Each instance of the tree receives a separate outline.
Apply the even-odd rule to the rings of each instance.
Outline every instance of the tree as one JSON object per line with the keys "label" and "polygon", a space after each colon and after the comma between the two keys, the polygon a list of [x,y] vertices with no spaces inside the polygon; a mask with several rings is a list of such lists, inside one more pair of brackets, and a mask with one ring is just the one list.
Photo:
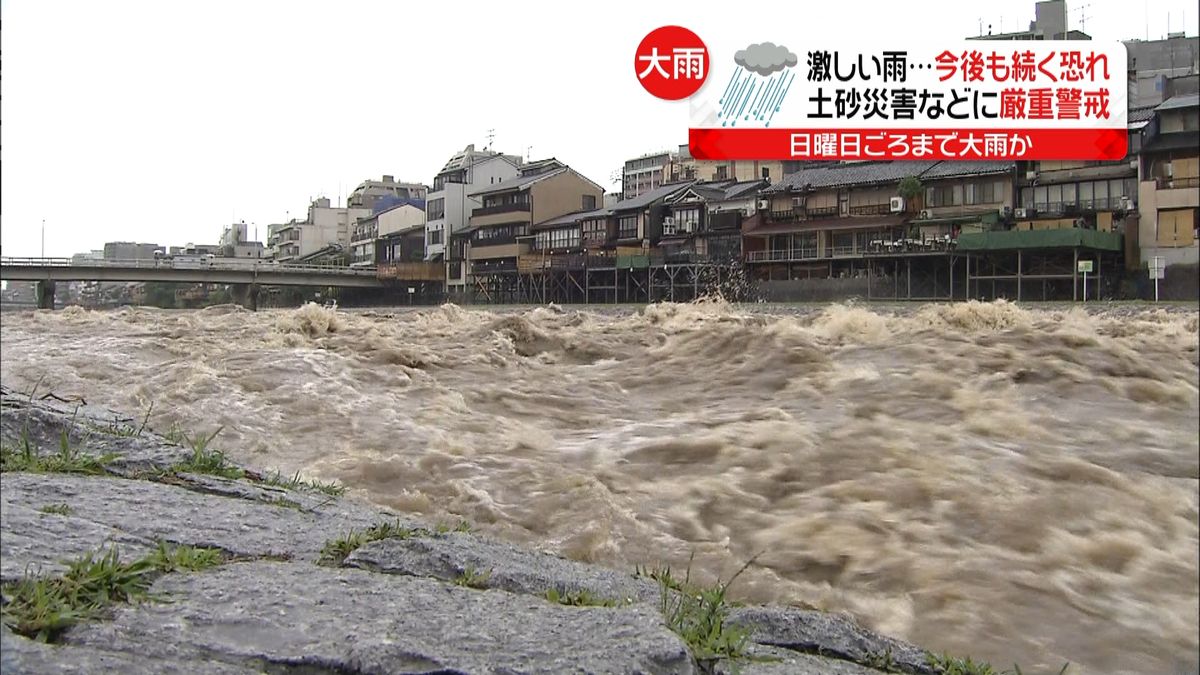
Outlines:
{"label": "tree", "polygon": [[904,198],[908,202],[913,200],[923,193],[923,187],[919,179],[914,176],[909,176],[900,181],[898,188],[898,195]]}

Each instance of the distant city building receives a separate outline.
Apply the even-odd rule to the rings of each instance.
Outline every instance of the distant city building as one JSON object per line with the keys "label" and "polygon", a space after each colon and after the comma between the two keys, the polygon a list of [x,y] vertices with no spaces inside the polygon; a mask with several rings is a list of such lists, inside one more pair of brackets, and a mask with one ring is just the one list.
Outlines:
{"label": "distant city building", "polygon": [[1186,37],[1181,33],[1173,34],[1166,39],[1149,41],[1133,40],[1124,42],[1127,50],[1129,62],[1129,95],[1131,108],[1159,105],[1176,94],[1198,93],[1189,84],[1194,87],[1195,77],[1200,71],[1200,37]]}
{"label": "distant city building", "polygon": [[631,199],[641,194],[655,190],[664,184],[671,182],[672,167],[679,157],[674,153],[665,151],[651,154],[628,160],[624,164],[622,175],[622,199]]}
{"label": "distant city building", "polygon": [[156,244],[127,242],[109,242],[104,245],[103,254],[103,259],[108,260],[154,260],[156,252],[161,254],[165,252],[165,248]]}
{"label": "distant city building", "polygon": [[425,255],[430,260],[443,256],[449,236],[466,228],[472,214],[483,202],[470,196],[472,192],[517,176],[522,162],[522,158],[489,150],[476,150],[474,145],[468,145],[465,149],[452,156],[434,178],[433,186],[426,202]]}
{"label": "distant city building", "polygon": [[1141,263],[1147,263],[1154,257],[1161,257],[1168,266],[1176,264],[1195,264],[1200,261],[1200,232],[1197,228],[1200,224],[1200,94],[1191,93],[1173,96],[1155,108],[1153,117],[1144,131],[1138,171],[1137,209],[1140,216],[1137,235]]}
{"label": "distant city building", "polygon": [[372,209],[364,207],[333,207],[329,199],[321,196],[310,204],[307,219],[303,221],[292,220],[285,224],[270,226],[268,244],[276,260],[288,261],[306,258],[319,252],[339,248],[349,250],[354,225],[360,219],[372,216]]}
{"label": "distant city building", "polygon": [[983,35],[981,26],[981,35],[966,38],[970,40],[1091,40],[1090,36],[1083,32],[1068,29],[1068,9],[1065,0],[1046,0],[1035,3],[1035,19],[1030,22],[1028,30],[1003,33],[993,33],[991,24],[987,24],[987,33]]}
{"label": "distant city building", "polygon": [[230,225],[224,229],[219,244],[222,257],[251,258],[259,258],[264,256],[264,248],[261,242],[250,240],[247,223],[242,222]]}
{"label": "distant city building", "polygon": [[[350,195],[347,200],[347,207],[360,208],[377,211],[393,202],[388,200],[422,200],[426,199],[428,189],[424,184],[414,183],[397,182],[392,175],[384,175],[380,181],[368,180],[361,183]],[[379,204],[382,200],[386,204]]]}

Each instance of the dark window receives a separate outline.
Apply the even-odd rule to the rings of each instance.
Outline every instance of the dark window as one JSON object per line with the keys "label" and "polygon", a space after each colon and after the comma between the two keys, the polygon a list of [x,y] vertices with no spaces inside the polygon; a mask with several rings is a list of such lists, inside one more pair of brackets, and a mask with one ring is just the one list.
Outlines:
{"label": "dark window", "polygon": [[443,230],[437,229],[439,230],[431,230],[429,236],[429,240],[431,245],[441,244],[443,240]]}
{"label": "dark window", "polygon": [[596,197],[593,195],[583,195],[582,200],[582,208],[585,210],[594,210],[596,207]]}
{"label": "dark window", "polygon": [[715,178],[717,180],[726,180],[728,177],[728,167],[724,165],[720,165],[716,167]]}
{"label": "dark window", "polygon": [[638,236],[637,229],[637,215],[621,216],[618,221],[618,238],[624,239],[635,238]]}
{"label": "dark window", "polygon": [[427,204],[427,220],[435,220],[443,218],[445,214],[445,202],[444,198],[430,200]]}

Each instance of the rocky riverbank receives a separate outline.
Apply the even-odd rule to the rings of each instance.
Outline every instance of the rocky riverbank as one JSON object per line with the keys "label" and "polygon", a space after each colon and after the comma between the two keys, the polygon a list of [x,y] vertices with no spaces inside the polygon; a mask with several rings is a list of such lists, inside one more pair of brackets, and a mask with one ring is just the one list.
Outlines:
{"label": "rocky riverbank", "polygon": [[726,601],[721,586],[697,587],[665,569],[613,570],[515,547],[474,534],[467,523],[418,523],[339,494],[339,487],[268,474],[231,464],[203,438],[154,433],[139,420],[84,404],[2,390],[0,395],[3,456],[0,577],[4,585],[3,673],[522,673],[531,672],[650,673],[937,673],[946,670],[920,648],[875,634],[840,616],[796,608],[737,606]]}

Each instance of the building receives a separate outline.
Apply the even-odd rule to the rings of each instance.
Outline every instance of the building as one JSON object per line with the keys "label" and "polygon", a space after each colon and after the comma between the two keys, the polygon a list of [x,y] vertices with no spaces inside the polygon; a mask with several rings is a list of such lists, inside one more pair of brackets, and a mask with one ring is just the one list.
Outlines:
{"label": "building", "polygon": [[156,257],[156,253],[160,255],[165,253],[166,249],[156,244],[125,242],[109,242],[104,245],[103,254],[103,259],[108,260],[152,260]]}
{"label": "building", "polygon": [[[426,203],[422,200],[406,200],[395,204],[369,216],[358,220],[352,232],[350,249],[352,266],[369,266],[376,264],[376,240],[403,230],[407,231],[424,230],[426,214]],[[421,249],[423,254],[424,246],[422,241]]]}
{"label": "building", "polygon": [[713,261],[729,264],[742,259],[742,228],[754,228],[759,222],[759,192],[770,185],[764,180],[737,181],[728,180],[713,182],[695,183],[664,200],[668,211],[664,220],[661,239],[658,243],[666,262],[690,262]]}
{"label": "building", "polygon": [[991,25],[987,25],[987,34],[983,34],[981,25],[980,35],[966,38],[970,40],[1091,40],[1090,36],[1083,32],[1068,29],[1068,9],[1065,0],[1045,0],[1035,4],[1035,19],[1029,23],[1029,30],[994,34]]}
{"label": "building", "polygon": [[625,161],[622,173],[622,199],[631,199],[649,191],[655,190],[664,184],[679,180],[678,175],[672,180],[672,173],[678,173],[676,166],[678,159],[678,155],[674,153],[665,151],[646,155]]}
{"label": "building", "polygon": [[1137,238],[1140,251],[1139,262],[1144,264],[1154,257],[1162,257],[1168,266],[1178,264],[1193,264],[1200,263],[1197,226],[1200,221],[1200,94],[1184,94],[1174,96],[1154,108],[1154,115],[1147,126],[1139,159],[1136,197],[1139,220]]}
{"label": "building", "polygon": [[386,207],[398,200],[424,200],[427,196],[428,189],[425,185],[418,183],[397,182],[392,175],[384,175],[380,181],[368,180],[361,182],[349,196],[347,200],[347,207],[365,209],[372,211],[376,211]]}
{"label": "building", "polygon": [[482,200],[482,206],[475,209],[459,243],[461,250],[455,249],[453,236],[451,262],[466,262],[455,270],[461,276],[449,279],[447,283],[462,280],[472,294],[491,301],[516,298],[517,258],[529,251],[532,225],[579,210],[592,210],[599,207],[604,193],[603,188],[554,158],[524,164],[518,176],[475,191],[468,195]]}
{"label": "building", "polygon": [[244,221],[230,225],[223,230],[219,243],[220,255],[224,257],[243,258],[261,258],[264,254],[264,248],[262,243],[257,241],[251,241],[249,235],[249,227]]}
{"label": "building", "polygon": [[450,235],[466,228],[472,213],[481,206],[481,201],[469,195],[473,192],[518,176],[522,158],[487,150],[476,150],[474,145],[468,145],[464,150],[453,155],[436,175],[426,203],[426,255],[431,259],[442,259]]}
{"label": "building", "polygon": [[671,169],[670,182],[689,180],[697,180],[705,182],[733,180],[742,182],[759,180],[778,181],[784,176],[784,162],[780,161],[736,160],[721,161],[709,160],[697,160],[691,156],[689,145],[680,145]]}
{"label": "building", "polygon": [[[1157,105],[1177,94],[1196,93],[1193,87],[1182,86],[1187,80],[1194,84],[1200,71],[1200,37],[1186,37],[1180,32],[1161,40],[1133,40],[1124,42],[1128,55],[1130,108],[1137,108]],[[1179,82],[1176,78],[1185,78],[1185,82]]]}
{"label": "building", "polygon": [[282,225],[272,225],[268,245],[274,253],[275,259],[282,261],[293,261],[308,258],[319,253],[331,253],[339,250],[349,250],[354,225],[362,218],[370,217],[373,213],[370,208],[354,206],[344,207],[332,207],[329,198],[322,197],[311,202],[305,221],[292,220]]}

